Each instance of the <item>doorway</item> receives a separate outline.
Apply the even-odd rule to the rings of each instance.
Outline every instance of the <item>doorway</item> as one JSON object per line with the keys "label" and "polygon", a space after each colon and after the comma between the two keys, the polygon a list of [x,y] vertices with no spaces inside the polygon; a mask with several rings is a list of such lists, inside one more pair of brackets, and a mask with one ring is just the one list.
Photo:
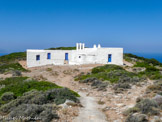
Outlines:
{"label": "doorway", "polygon": [[69,60],[68,57],[68,53],[65,53],[65,60],[68,61]]}
{"label": "doorway", "polygon": [[108,62],[112,62],[112,54],[108,54]]}

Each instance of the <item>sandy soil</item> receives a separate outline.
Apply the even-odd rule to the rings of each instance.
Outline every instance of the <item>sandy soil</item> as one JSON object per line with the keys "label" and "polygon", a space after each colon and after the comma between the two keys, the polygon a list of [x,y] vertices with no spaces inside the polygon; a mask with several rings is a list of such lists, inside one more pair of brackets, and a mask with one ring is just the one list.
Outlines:
{"label": "sandy soil", "polygon": [[7,78],[12,77],[12,74],[0,74],[0,78],[4,79]]}
{"label": "sandy soil", "polygon": [[74,77],[79,74],[83,72],[86,73],[90,72],[93,67],[100,66],[99,64],[96,64],[92,65],[84,65],[76,66],[78,65],[70,66],[56,66],[52,65],[39,67],[31,68],[28,69],[32,72],[23,73],[24,76],[26,76],[34,78],[46,79],[48,81],[56,83],[58,85],[62,86],[67,87],[75,91],[78,91],[79,87],[77,86],[79,86],[78,82],[74,81]]}

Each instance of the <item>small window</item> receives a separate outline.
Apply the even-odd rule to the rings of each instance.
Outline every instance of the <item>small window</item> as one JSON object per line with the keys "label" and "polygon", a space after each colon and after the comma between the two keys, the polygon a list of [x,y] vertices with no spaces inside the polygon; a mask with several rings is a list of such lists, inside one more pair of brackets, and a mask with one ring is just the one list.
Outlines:
{"label": "small window", "polygon": [[78,57],[81,58],[81,56]]}
{"label": "small window", "polygon": [[47,59],[51,59],[51,53],[48,53],[47,55]]}
{"label": "small window", "polygon": [[37,61],[40,60],[40,55],[36,55],[36,59]]}

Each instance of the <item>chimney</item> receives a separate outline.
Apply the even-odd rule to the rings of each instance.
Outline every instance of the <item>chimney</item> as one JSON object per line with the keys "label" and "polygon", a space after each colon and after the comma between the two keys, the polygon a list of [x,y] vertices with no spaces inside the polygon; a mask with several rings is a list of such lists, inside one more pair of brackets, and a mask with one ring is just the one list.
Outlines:
{"label": "chimney", "polygon": [[98,48],[101,48],[101,46],[102,45],[98,44]]}
{"label": "chimney", "polygon": [[83,45],[83,51],[85,48],[85,43],[81,44]]}
{"label": "chimney", "polygon": [[76,50],[78,50],[79,45],[80,44],[76,43]]}
{"label": "chimney", "polygon": [[81,47],[78,49],[82,50],[82,43],[81,42],[79,46]]}
{"label": "chimney", "polygon": [[94,44],[93,48],[96,48],[96,44]]}

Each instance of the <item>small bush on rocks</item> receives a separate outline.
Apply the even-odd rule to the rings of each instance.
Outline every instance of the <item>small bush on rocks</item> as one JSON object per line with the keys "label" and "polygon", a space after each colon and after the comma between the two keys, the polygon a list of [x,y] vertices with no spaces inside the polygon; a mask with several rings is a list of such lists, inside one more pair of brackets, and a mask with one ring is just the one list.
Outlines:
{"label": "small bush on rocks", "polygon": [[136,100],[136,103],[138,103],[142,101],[144,99],[142,97],[138,97]]}
{"label": "small bush on rocks", "polygon": [[79,81],[82,83],[91,83],[91,86],[98,89],[99,90],[106,90],[106,88],[108,85],[108,83],[106,82],[101,81],[96,78],[95,78],[91,77],[93,78],[88,78],[84,80]]}
{"label": "small bush on rocks", "polygon": [[125,77],[124,75],[120,77],[118,81],[118,83],[133,83],[131,84],[136,83],[141,81],[141,79],[139,77],[135,76],[134,77],[126,76]]}
{"label": "small bush on rocks", "polygon": [[159,81],[155,81],[153,85],[147,87],[146,92],[149,93],[151,92],[156,93],[162,95],[162,80],[157,80]]}
{"label": "small bush on rocks", "polygon": [[156,101],[156,102],[160,107],[162,110],[162,96],[161,95],[157,95],[152,99]]}
{"label": "small bush on rocks", "polygon": [[128,83],[119,83],[115,84],[116,85],[112,88],[115,90],[115,93],[121,93],[121,92],[131,88],[130,84]]}
{"label": "small bush on rocks", "polygon": [[94,77],[90,78],[88,78],[84,80],[78,81],[81,83],[91,83],[96,80],[98,79]]}
{"label": "small bush on rocks", "polygon": [[119,88],[128,89],[132,88],[131,87],[129,83],[119,83],[115,85],[114,88],[115,90]]}
{"label": "small bush on rocks", "polygon": [[92,69],[92,73],[106,72],[112,71],[115,70],[123,70],[123,68],[119,66],[115,65],[105,65],[103,66],[99,66]]}
{"label": "small bush on rocks", "polygon": [[10,64],[6,63],[2,65],[0,65],[0,73],[3,73],[13,71],[13,72],[20,71],[21,73],[21,71],[25,72],[29,71],[25,69],[18,63],[8,63]]}
{"label": "small bush on rocks", "polygon": [[30,103],[30,100],[39,94],[39,92],[35,90],[31,91],[30,92],[23,95],[23,96],[16,98],[18,99],[13,100],[8,103],[3,105],[0,107],[0,111],[4,113],[8,113],[12,111],[13,109],[22,104],[26,104]]}
{"label": "small bush on rocks", "polygon": [[3,93],[0,99],[0,100],[5,101],[7,102],[12,100],[15,99],[14,93],[12,92],[5,92],[4,95]]}
{"label": "small bush on rocks", "polygon": [[[102,81],[107,81],[105,80],[112,82],[110,83],[115,83],[119,81],[119,82],[123,80],[125,80],[122,82],[133,82],[131,81],[135,82],[142,81],[136,77],[138,77],[138,74],[130,72],[129,72],[125,70],[121,67],[116,65],[103,65],[105,66],[101,66],[93,68],[91,74],[82,74],[81,76],[81,74],[76,77],[75,80],[84,80],[88,78],[94,78],[94,77],[101,80],[102,78]],[[136,78],[133,78],[134,77]]]}
{"label": "small bush on rocks", "polygon": [[47,68],[46,71],[51,72],[52,72],[52,68]]}
{"label": "small bush on rocks", "polygon": [[79,101],[76,97],[76,96],[73,92],[66,88],[58,88],[56,89],[49,90],[42,92],[44,91],[40,91],[34,90],[24,93],[23,96],[16,98],[18,99],[13,100],[8,103],[3,105],[0,107],[0,111],[4,113],[8,113],[14,109],[18,106],[22,104],[36,104],[41,105],[49,103],[61,104],[65,102],[67,98],[68,99],[71,100],[75,102],[79,102]]}
{"label": "small bush on rocks", "polygon": [[129,108],[129,109],[123,112],[124,117],[125,116],[129,116],[127,115],[135,113],[139,111],[140,111],[140,109],[136,107],[132,107],[134,108]]}
{"label": "small bush on rocks", "polygon": [[8,92],[13,92],[16,97],[24,95],[22,94],[26,92],[27,92],[33,89],[36,89],[40,91],[42,90],[43,91],[56,88],[61,88],[61,87],[56,85],[56,84],[50,82],[44,81],[39,81],[39,82],[35,80],[33,80],[27,81],[27,77],[13,77],[11,78],[7,78],[4,80],[0,82],[0,85],[5,85],[5,87],[0,90],[0,97],[3,93]]}
{"label": "small bush on rocks", "polygon": [[58,105],[59,104],[61,104],[65,102],[67,98],[68,99],[71,100],[75,102],[79,102],[75,95],[68,89],[66,88],[60,88],[62,89],[58,89],[48,90],[45,94],[47,95],[47,99],[50,101],[51,100]]}
{"label": "small bush on rocks", "polygon": [[136,114],[132,114],[127,117],[125,122],[148,122],[147,116],[145,114],[141,114],[135,113]]}
{"label": "small bush on rocks", "polygon": [[13,109],[14,110],[9,113],[9,117],[13,118],[14,117],[21,117],[19,116],[26,117],[30,117],[26,120],[27,122],[34,121],[39,121],[41,120],[43,122],[51,121],[53,119],[57,119],[59,118],[57,114],[53,111],[51,110],[54,109],[50,106],[46,107],[48,106],[44,106],[33,104],[23,104],[19,106]]}
{"label": "small bush on rocks", "polygon": [[149,114],[154,115],[159,114],[159,112],[157,108],[158,108],[158,103],[157,105],[156,101],[148,99],[145,99],[135,105],[135,107],[139,108],[141,112],[141,113],[145,114]]}
{"label": "small bush on rocks", "polygon": [[[137,113],[137,112],[142,114],[153,115],[159,115],[160,111],[160,107],[155,100],[147,99],[141,99],[140,101],[136,103],[136,104],[133,108],[129,108],[129,109],[123,112],[123,115],[127,116],[130,115],[128,118],[128,120],[131,120],[129,118],[133,117],[132,116],[132,114]],[[135,122],[134,120],[133,122]]]}
{"label": "small bush on rocks", "polygon": [[16,70],[12,72],[12,75],[13,77],[22,76],[22,75],[21,71]]}

